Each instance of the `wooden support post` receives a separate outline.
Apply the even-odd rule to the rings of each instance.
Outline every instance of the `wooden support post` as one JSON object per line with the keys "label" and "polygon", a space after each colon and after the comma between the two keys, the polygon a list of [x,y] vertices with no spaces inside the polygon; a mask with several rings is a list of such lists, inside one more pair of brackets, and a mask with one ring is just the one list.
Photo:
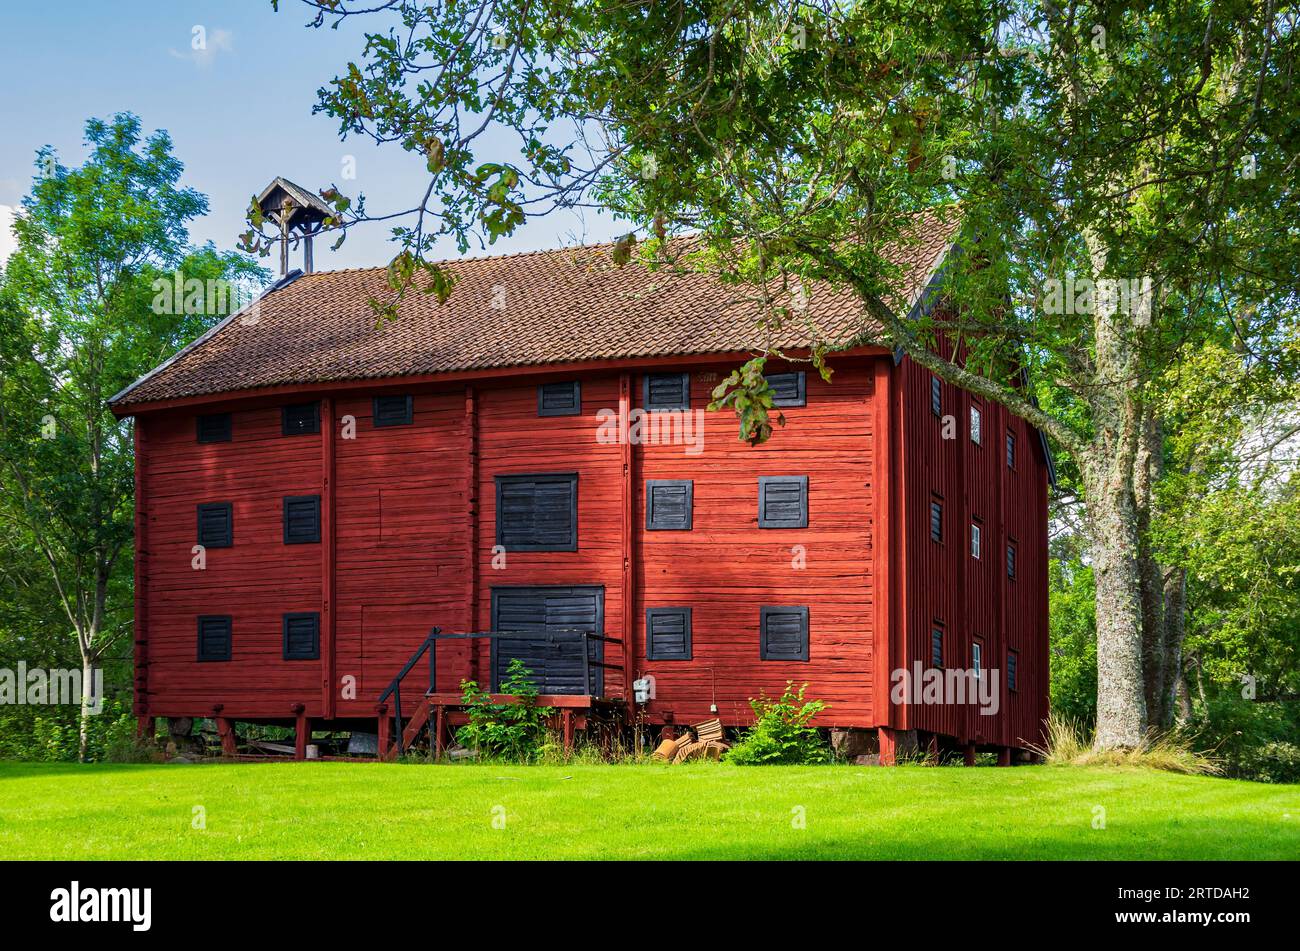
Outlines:
{"label": "wooden support post", "polygon": [[440,704],[435,707],[434,726],[434,737],[433,750],[435,759],[441,759],[444,752],[444,742],[446,722],[446,707]]}
{"label": "wooden support post", "polygon": [[892,766],[897,764],[897,740],[896,731],[887,727],[878,727],[879,763],[883,766]]}
{"label": "wooden support post", "polygon": [[296,721],[295,759],[300,761],[306,759],[306,749],[310,736],[310,723],[306,715],[304,704],[297,703],[292,706]]}
{"label": "wooden support post", "polygon": [[938,734],[931,733],[927,743],[927,756],[930,761],[937,764],[940,760],[940,747]]}
{"label": "wooden support post", "polygon": [[157,721],[149,714],[149,690],[148,669],[149,665],[148,622],[149,541],[147,489],[148,467],[148,447],[144,420],[138,416],[133,420],[135,509],[134,518],[135,548],[134,556],[134,694],[133,711],[137,716],[137,728],[140,737],[152,739]]}
{"label": "wooden support post", "polygon": [[976,766],[976,748],[974,743],[969,743],[964,746],[964,765],[969,766]]}
{"label": "wooden support post", "polygon": [[571,753],[573,749],[574,737],[574,730],[573,711],[570,709],[564,709],[562,713],[564,749],[566,753]]}
{"label": "wooden support post", "polygon": [[377,725],[378,742],[377,740],[378,759],[382,760],[387,758],[388,751],[391,740],[390,735],[391,727],[388,715],[388,708],[386,704],[380,704],[377,709],[378,720]]}
{"label": "wooden support post", "polygon": [[221,744],[223,757],[233,757],[237,755],[237,738],[234,721],[225,717],[217,717],[216,722]]}
{"label": "wooden support post", "polygon": [[[478,496],[479,488],[477,404],[475,387],[471,384],[465,387],[464,423],[466,434],[466,529],[464,537],[467,570],[465,574],[465,592],[467,616],[465,631],[479,630],[479,527]],[[470,679],[481,682],[479,655],[483,645],[471,639],[467,644]],[[430,650],[436,650],[436,643]]]}
{"label": "wooden support post", "polygon": [[[635,677],[634,665],[637,654],[634,635],[637,627],[635,577],[635,542],[636,534],[635,511],[637,492],[635,465],[635,451],[630,439],[624,439],[621,456],[621,508],[620,517],[621,577],[621,603],[622,625],[620,662],[623,666],[623,680],[622,687],[628,723],[635,723],[636,709],[632,684]],[[633,405],[632,376],[630,372],[620,374],[619,391],[619,416],[620,432],[627,434],[630,424],[630,415]]]}
{"label": "wooden support post", "polygon": [[156,720],[154,716],[142,715],[137,717],[137,737],[143,740],[149,741],[154,739],[156,734]]}
{"label": "wooden support post", "polygon": [[1010,766],[1011,764],[1011,754],[1012,752],[1010,747],[1001,747],[998,752],[997,765],[1001,767]]}
{"label": "wooden support post", "polygon": [[322,429],[321,434],[321,481],[320,488],[321,570],[320,669],[322,693],[322,713],[325,719],[333,719],[336,713],[337,685],[336,658],[337,627],[335,606],[336,550],[335,505],[335,447],[336,423],[333,398],[325,396],[321,402]]}

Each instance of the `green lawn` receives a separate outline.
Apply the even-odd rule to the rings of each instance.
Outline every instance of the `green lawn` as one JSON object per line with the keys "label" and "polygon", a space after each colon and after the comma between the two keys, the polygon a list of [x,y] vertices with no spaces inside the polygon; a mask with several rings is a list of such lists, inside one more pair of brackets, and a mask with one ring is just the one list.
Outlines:
{"label": "green lawn", "polygon": [[[356,859],[395,858],[711,858],[1300,859],[1300,786],[1275,786],[1141,771],[1050,767],[984,768],[869,767],[743,768],[716,764],[546,767],[440,766],[322,763],[92,766],[0,763],[0,858]],[[191,828],[197,809],[207,828]],[[1093,828],[1101,807],[1106,827]]]}

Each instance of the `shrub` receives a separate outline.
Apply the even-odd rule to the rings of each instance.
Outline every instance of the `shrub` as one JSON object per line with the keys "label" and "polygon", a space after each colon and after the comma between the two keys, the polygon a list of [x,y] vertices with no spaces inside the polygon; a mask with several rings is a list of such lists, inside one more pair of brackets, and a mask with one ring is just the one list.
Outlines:
{"label": "shrub", "polygon": [[809,724],[828,705],[818,700],[805,700],[806,683],[795,690],[793,681],[789,681],[780,699],[770,700],[764,696],[749,701],[756,717],[754,725],[743,733],[736,744],[726,755],[727,761],[741,765],[802,764],[819,764],[831,761],[831,750],[820,732]]}
{"label": "shrub", "polygon": [[515,696],[514,702],[498,703],[474,681],[461,681],[462,699],[470,721],[456,731],[456,741],[486,757],[520,763],[532,763],[538,759],[546,745],[548,737],[546,722],[554,713],[553,708],[537,706],[538,691],[531,677],[531,671],[517,657],[510,662],[506,677],[501,684],[501,692]]}
{"label": "shrub", "polygon": [[1262,782],[1281,783],[1300,783],[1300,747],[1294,742],[1300,728],[1294,719],[1295,713],[1284,704],[1227,697],[1212,699],[1199,707],[1190,728],[1199,742],[1213,749],[1228,776]]}

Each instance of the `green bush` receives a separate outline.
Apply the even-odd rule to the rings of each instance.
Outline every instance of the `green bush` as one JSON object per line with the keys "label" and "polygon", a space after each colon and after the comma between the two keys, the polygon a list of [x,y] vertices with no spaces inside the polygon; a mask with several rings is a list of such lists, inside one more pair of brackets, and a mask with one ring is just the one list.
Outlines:
{"label": "green bush", "polygon": [[469,722],[456,731],[456,741],[485,757],[519,763],[533,763],[540,757],[548,741],[547,721],[554,713],[553,708],[537,706],[538,691],[531,677],[531,671],[516,657],[510,663],[506,677],[501,684],[501,692],[515,696],[515,702],[498,703],[474,681],[461,681],[462,701],[466,706]]}
{"label": "green bush", "polygon": [[1295,741],[1300,732],[1299,715],[1294,706],[1276,702],[1254,701],[1228,696],[1211,699],[1198,707],[1189,728],[1201,745],[1208,747],[1222,764],[1226,775],[1236,778],[1275,783],[1300,783],[1300,748]]}
{"label": "green bush", "polygon": [[831,750],[819,731],[809,724],[828,705],[818,700],[805,700],[806,683],[795,690],[793,681],[789,681],[780,699],[770,700],[763,696],[749,701],[756,717],[754,725],[745,731],[726,756],[727,761],[741,765],[802,764],[819,764],[831,761]]}

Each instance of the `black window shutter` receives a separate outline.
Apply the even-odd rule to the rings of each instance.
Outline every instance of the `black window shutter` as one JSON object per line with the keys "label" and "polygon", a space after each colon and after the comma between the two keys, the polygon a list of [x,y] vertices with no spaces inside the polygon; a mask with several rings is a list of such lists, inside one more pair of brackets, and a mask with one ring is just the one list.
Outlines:
{"label": "black window shutter", "polygon": [[577,551],[577,507],[578,473],[557,473],[496,476],[496,543],[509,551]]}
{"label": "black window shutter", "polygon": [[763,660],[809,661],[809,608],[804,606],[778,607],[767,606],[760,608],[760,656]]}
{"label": "black window shutter", "polygon": [[313,612],[301,612],[283,614],[283,660],[319,660],[319,613]]}
{"label": "black window shutter", "polygon": [[693,507],[693,480],[646,480],[646,530],[688,530],[692,529]]}
{"label": "black window shutter", "polygon": [[197,620],[197,658],[198,662],[227,661],[231,660],[232,616],[199,616]]}
{"label": "black window shutter", "polygon": [[1018,652],[1009,649],[1007,657],[1007,685],[1009,690],[1016,691],[1018,686]]}
{"label": "black window shutter", "polygon": [[772,393],[773,407],[801,407],[806,405],[806,383],[804,371],[768,374],[765,378]]}
{"label": "black window shutter", "polygon": [[209,443],[228,442],[232,440],[232,417],[230,413],[223,413],[219,414],[204,414],[196,417],[196,438],[199,443]]}
{"label": "black window shutter", "polygon": [[647,374],[644,379],[643,405],[646,410],[682,410],[690,408],[690,377],[688,373],[672,373],[670,374]]}
{"label": "black window shutter", "polygon": [[566,381],[538,385],[538,415],[543,417],[550,416],[566,416],[579,415],[581,411],[581,388],[580,381]]}
{"label": "black window shutter", "polygon": [[931,408],[933,416],[942,416],[942,381],[937,377],[931,375]]}
{"label": "black window shutter", "polygon": [[941,542],[943,537],[942,524],[942,513],[943,509],[942,502],[935,500],[931,500],[930,505],[930,536],[932,541]]}
{"label": "black window shutter", "polygon": [[931,643],[931,667],[938,668],[943,668],[943,630],[939,627],[932,628]]}
{"label": "black window shutter", "polygon": [[314,402],[301,404],[287,405],[282,408],[282,435],[287,436],[318,433],[320,428],[319,403]]}
{"label": "black window shutter", "polygon": [[233,507],[231,502],[203,503],[197,506],[197,543],[207,548],[216,548],[231,547],[233,543]]}
{"label": "black window shutter", "polygon": [[413,397],[409,395],[390,395],[373,397],[372,414],[373,426],[377,428],[382,427],[408,425],[413,424]]}
{"label": "black window shutter", "polygon": [[808,524],[808,476],[776,476],[772,477],[759,477],[759,528],[806,528]]}
{"label": "black window shutter", "polygon": [[692,656],[692,609],[688,607],[648,608],[646,612],[646,640],[647,660],[690,660]]}
{"label": "black window shutter", "polygon": [[296,544],[319,543],[321,539],[320,514],[320,495],[283,497],[283,544]]}

